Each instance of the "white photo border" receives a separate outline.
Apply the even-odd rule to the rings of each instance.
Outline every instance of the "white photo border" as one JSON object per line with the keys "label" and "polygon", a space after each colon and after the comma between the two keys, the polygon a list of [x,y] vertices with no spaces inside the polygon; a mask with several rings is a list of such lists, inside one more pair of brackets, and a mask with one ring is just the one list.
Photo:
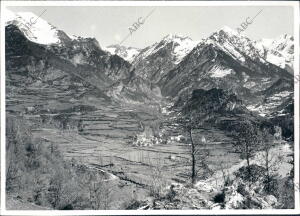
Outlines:
{"label": "white photo border", "polygon": [[[205,215],[212,214],[216,215],[221,214],[239,215],[244,214],[250,214],[254,215],[263,214],[275,215],[290,214],[299,214],[300,210],[299,189],[295,191],[295,209],[290,209],[236,210],[6,210],[6,203],[5,180],[6,179],[5,164],[5,133],[6,127],[5,120],[6,120],[5,97],[5,22],[3,18],[5,11],[5,7],[10,6],[95,6],[153,6],[172,6],[176,7],[185,6],[289,6],[294,8],[294,76],[299,76],[299,2],[295,1],[1,1],[1,35],[0,39],[1,49],[1,78],[0,82],[1,108],[1,163],[1,204],[0,215],[37,215],[41,216],[48,215],[180,215]],[[294,181],[295,185],[299,185],[299,164],[300,160],[299,155],[299,129],[299,108],[300,110],[299,102],[300,98],[299,87],[299,82],[296,82],[294,88],[294,110],[295,114],[294,119],[294,140],[295,170]]]}

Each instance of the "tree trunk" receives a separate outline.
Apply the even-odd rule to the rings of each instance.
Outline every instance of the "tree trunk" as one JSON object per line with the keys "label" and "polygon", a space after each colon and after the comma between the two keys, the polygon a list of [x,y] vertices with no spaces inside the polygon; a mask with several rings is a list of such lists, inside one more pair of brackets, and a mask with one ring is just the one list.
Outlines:
{"label": "tree trunk", "polygon": [[250,161],[250,156],[249,147],[247,143],[246,145],[246,154],[247,166],[249,178],[251,178],[251,174]]}
{"label": "tree trunk", "polygon": [[266,168],[267,182],[267,192],[270,192],[270,181],[269,166],[269,158],[268,160],[269,154],[269,149],[266,149],[266,162],[265,160],[266,164]]}
{"label": "tree trunk", "polygon": [[195,153],[195,147],[193,142],[192,133],[192,129],[190,129],[189,132],[191,142],[191,146],[192,150],[191,148],[192,164],[192,172],[191,176],[192,184],[194,184],[196,180],[196,168]]}
{"label": "tree trunk", "polygon": [[248,154],[247,154],[246,158],[247,162],[247,166],[249,178],[251,178],[251,173],[250,162],[250,158]]}

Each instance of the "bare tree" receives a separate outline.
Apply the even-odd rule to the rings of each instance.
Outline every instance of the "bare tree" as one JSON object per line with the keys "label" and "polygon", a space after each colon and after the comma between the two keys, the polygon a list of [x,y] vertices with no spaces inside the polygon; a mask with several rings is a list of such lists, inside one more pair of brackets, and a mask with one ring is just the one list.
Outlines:
{"label": "bare tree", "polygon": [[261,143],[263,153],[265,172],[265,178],[266,190],[269,194],[271,192],[273,188],[272,187],[274,186],[272,181],[275,174],[278,169],[278,163],[279,165],[282,161],[282,157],[279,156],[281,155],[277,155],[271,154],[271,150],[274,144],[274,136],[270,134],[269,130],[265,129],[263,129],[261,133]]}
{"label": "bare tree", "polygon": [[191,183],[193,184],[196,182],[198,175],[202,169],[203,170],[208,171],[211,175],[212,173],[207,164],[207,159],[209,155],[209,153],[205,148],[204,143],[200,140],[195,140],[193,132],[197,129],[199,129],[202,125],[205,117],[201,108],[198,109],[194,112],[192,111],[191,106],[189,99],[189,93],[187,93],[187,100],[183,110],[183,114],[182,118],[179,119],[179,123],[187,134],[190,141],[190,149],[191,173]]}
{"label": "bare tree", "polygon": [[246,159],[247,163],[247,168],[249,177],[251,177],[251,172],[250,161],[254,155],[259,149],[260,144],[261,142],[258,129],[255,125],[248,120],[244,120],[239,126],[239,131],[235,134],[234,134],[236,141],[234,145],[235,150],[240,153],[242,158]]}
{"label": "bare tree", "polygon": [[272,161],[272,159],[270,157],[270,150],[272,146],[273,142],[272,141],[272,145],[270,141],[271,138],[267,130],[263,130],[261,135],[262,141],[263,150],[264,154],[265,165],[266,173],[266,180],[267,188],[266,188],[269,193],[270,190],[270,164]]}

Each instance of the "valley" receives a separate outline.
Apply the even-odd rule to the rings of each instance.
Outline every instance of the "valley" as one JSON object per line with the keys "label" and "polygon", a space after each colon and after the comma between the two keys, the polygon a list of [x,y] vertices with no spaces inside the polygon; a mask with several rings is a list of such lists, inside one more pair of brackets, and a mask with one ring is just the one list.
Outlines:
{"label": "valley", "polygon": [[[37,138],[41,138],[47,142],[57,146],[62,153],[65,159],[70,161],[74,160],[92,169],[101,170],[107,178],[102,181],[111,181],[119,187],[115,194],[127,194],[129,190],[131,195],[133,190],[138,194],[138,198],[142,200],[147,199],[149,192],[149,188],[153,186],[156,173],[158,169],[160,174],[159,178],[163,180],[165,187],[173,182],[184,183],[189,182],[189,148],[184,140],[185,135],[179,132],[174,121],[166,120],[171,117],[165,114],[159,113],[161,123],[165,125],[161,130],[166,138],[165,142],[149,146],[136,146],[134,143],[134,135],[143,134],[143,128],[141,128],[141,121],[145,127],[151,127],[151,122],[155,121],[158,117],[155,113],[158,109],[151,109],[140,106],[126,106],[110,105],[104,102],[95,104],[94,111],[80,112],[61,112],[48,114],[28,113],[22,115],[25,120],[33,125],[40,125],[32,131],[33,136]],[[214,171],[220,170],[220,165],[226,163],[226,166],[230,167],[240,162],[238,154],[229,151],[232,147],[231,138],[227,137],[223,132],[217,129],[209,128],[203,128],[195,132],[196,136],[207,138],[207,144],[202,147],[210,152],[209,164]],[[17,113],[17,106],[13,103],[7,106],[8,112]],[[18,107],[32,107],[28,100],[22,104],[19,99]],[[64,120],[63,115],[67,116],[67,123],[63,130],[61,121]],[[151,128],[150,134],[143,137],[150,140],[153,136]],[[80,131],[77,124],[81,120],[82,128]],[[128,196],[122,200],[130,199],[134,198]],[[55,104],[56,108],[64,105]],[[36,97],[33,104],[37,105],[36,98]]]}
{"label": "valley", "polygon": [[[187,37],[168,35],[160,41],[142,49],[120,46],[101,47],[95,38],[72,37],[43,20],[31,36],[22,27],[33,14],[12,14],[6,22],[6,69],[5,78],[6,84],[7,158],[7,191],[10,203],[21,201],[46,208],[63,210],[82,209],[242,209],[294,208],[293,190],[294,106],[294,90],[292,68],[293,37],[284,36],[274,40],[273,45],[268,47],[261,41],[253,41],[224,26],[199,42]],[[49,42],[41,40],[39,33],[50,30],[54,39]],[[280,44],[280,60],[278,64],[272,57]]]}

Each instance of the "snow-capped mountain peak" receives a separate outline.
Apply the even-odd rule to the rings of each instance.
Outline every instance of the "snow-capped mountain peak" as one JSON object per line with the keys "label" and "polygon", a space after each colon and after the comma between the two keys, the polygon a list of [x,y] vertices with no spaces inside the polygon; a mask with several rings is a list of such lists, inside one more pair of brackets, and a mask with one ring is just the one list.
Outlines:
{"label": "snow-capped mountain peak", "polygon": [[285,49],[289,49],[293,46],[293,42],[294,40],[293,36],[286,34],[284,34],[274,39],[264,39],[266,38],[257,41],[257,43],[261,45],[266,48],[270,49],[270,48],[274,49],[275,48],[281,50]]}
{"label": "snow-capped mountain peak", "polygon": [[293,67],[294,44],[293,41],[294,41],[293,37],[287,34],[282,35],[275,39],[264,39],[257,41],[251,40],[243,34],[240,34],[236,31],[226,26],[225,26],[220,29],[212,34],[206,39],[205,38],[204,43],[212,44],[218,47],[227,53],[234,58],[240,61],[245,61],[244,56],[248,56],[253,60],[258,60],[264,63],[268,62],[276,65],[291,72]]}
{"label": "snow-capped mountain peak", "polygon": [[166,36],[161,40],[167,44],[170,43],[172,43],[172,53],[175,58],[176,59],[174,63],[177,64],[182,61],[183,58],[195,47],[196,47],[199,42],[200,41],[193,41],[191,38],[182,36],[180,35],[170,34]]}
{"label": "snow-capped mountain peak", "polygon": [[178,45],[175,45],[173,52],[175,56],[176,59],[175,64],[177,64],[181,62],[184,57],[196,47],[199,42],[198,41],[194,41],[190,39],[184,39],[186,40],[176,41]]}
{"label": "snow-capped mountain peak", "polygon": [[258,49],[260,53],[267,61],[291,72],[293,71],[294,51],[294,37],[287,34],[284,34],[274,39],[264,39],[257,41],[256,41],[255,45],[257,49]]}
{"label": "snow-capped mountain peak", "polygon": [[261,60],[259,55],[253,47],[254,47],[251,40],[245,36],[241,34],[239,34],[234,30],[226,26],[224,26],[219,30],[211,34],[208,38],[204,40],[204,43],[209,44],[213,44],[213,45],[218,47],[222,50],[227,53],[234,58],[240,61],[244,62],[245,60],[244,55],[248,56],[254,59],[258,58],[262,61],[264,61],[262,58]]}
{"label": "snow-capped mountain peak", "polygon": [[165,38],[164,36],[162,40],[168,42],[177,41],[188,40],[192,40],[192,39],[186,36],[184,36],[176,34],[169,34],[165,36]]}
{"label": "snow-capped mountain peak", "polygon": [[111,45],[109,46],[104,48],[104,49],[113,55],[117,55],[121,57],[127,61],[130,62],[134,61],[135,57],[140,53],[140,49],[132,47],[128,47],[119,45]]}
{"label": "snow-capped mountain peak", "polygon": [[231,28],[227,26],[222,26],[224,27],[220,28],[218,32],[221,32],[222,31],[230,35],[238,35],[238,32],[235,30],[234,30]]}
{"label": "snow-capped mountain peak", "polygon": [[5,16],[6,18],[5,23],[6,25],[13,24],[17,26],[30,41],[41,44],[47,44],[60,43],[59,34],[57,29],[53,26],[44,20],[33,13],[29,12],[24,12],[14,13],[11,11],[6,9],[5,12]]}
{"label": "snow-capped mountain peak", "polygon": [[156,43],[152,45],[145,49],[144,53],[142,53],[143,57],[144,58],[157,52],[165,47],[169,45],[172,47],[171,50],[171,54],[174,58],[174,63],[177,64],[181,62],[184,57],[196,47],[199,42],[200,41],[193,41],[191,38],[173,34],[168,34],[158,43]]}

